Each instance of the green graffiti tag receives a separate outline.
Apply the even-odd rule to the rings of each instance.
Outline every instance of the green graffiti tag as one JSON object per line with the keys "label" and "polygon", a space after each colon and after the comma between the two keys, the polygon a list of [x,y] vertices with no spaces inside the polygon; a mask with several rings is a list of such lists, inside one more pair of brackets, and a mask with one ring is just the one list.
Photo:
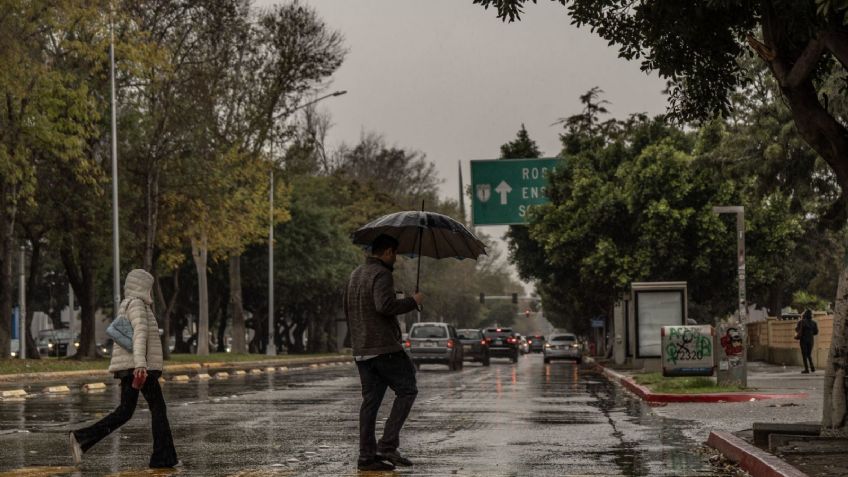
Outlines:
{"label": "green graffiti tag", "polygon": [[697,328],[685,327],[672,327],[669,331],[666,347],[666,361],[676,365],[680,362],[691,361],[699,361],[712,356],[712,351],[713,345],[711,336],[702,334],[702,330]]}

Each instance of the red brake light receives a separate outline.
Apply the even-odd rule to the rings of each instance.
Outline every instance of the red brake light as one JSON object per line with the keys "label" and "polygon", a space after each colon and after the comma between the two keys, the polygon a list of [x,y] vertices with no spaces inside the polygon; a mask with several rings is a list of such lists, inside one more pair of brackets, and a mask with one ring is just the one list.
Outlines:
{"label": "red brake light", "polygon": [[488,339],[483,339],[482,341],[481,339],[481,344],[483,345],[487,345],[488,343]]}
{"label": "red brake light", "polygon": [[499,332],[503,331],[499,328],[495,331]]}
{"label": "red brake light", "polygon": [[516,343],[517,340],[515,338],[511,337],[507,339],[507,342],[510,343]]}
{"label": "red brake light", "polygon": [[534,342],[532,340],[528,340],[528,344],[532,344]]}
{"label": "red brake light", "polygon": [[454,347],[455,344],[453,339],[449,339],[447,342],[447,346],[449,349]]}
{"label": "red brake light", "polygon": [[404,344],[406,348],[411,348],[411,342],[410,340],[406,340]]}

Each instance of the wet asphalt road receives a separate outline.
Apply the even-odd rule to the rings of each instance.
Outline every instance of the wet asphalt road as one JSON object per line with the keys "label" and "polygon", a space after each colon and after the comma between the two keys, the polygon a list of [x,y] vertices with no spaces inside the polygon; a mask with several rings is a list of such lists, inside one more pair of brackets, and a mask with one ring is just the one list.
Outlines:
{"label": "wet asphalt road", "polygon": [[[376,475],[356,472],[359,384],[353,363],[202,382],[166,383],[164,388],[178,453],[186,465],[177,471],[155,473],[145,470],[151,446],[146,405],[141,403],[133,419],[86,454],[81,469],[67,467],[71,462],[66,443],[66,431],[98,419],[117,405],[118,389],[112,382],[102,394],[75,393],[57,397],[37,396],[22,402],[0,401],[0,476],[13,475],[118,475],[269,476],[306,475]],[[396,475],[563,476],[593,475],[616,476],[720,476],[697,451],[699,444],[686,437],[685,429],[698,424],[661,417],[593,371],[563,362],[545,365],[537,354],[524,356],[514,365],[505,360],[493,360],[490,368],[467,363],[462,372],[448,372],[446,367],[424,366],[419,374],[419,397],[401,436],[401,448],[417,465]],[[380,414],[381,422],[387,416],[392,397],[389,391]]]}

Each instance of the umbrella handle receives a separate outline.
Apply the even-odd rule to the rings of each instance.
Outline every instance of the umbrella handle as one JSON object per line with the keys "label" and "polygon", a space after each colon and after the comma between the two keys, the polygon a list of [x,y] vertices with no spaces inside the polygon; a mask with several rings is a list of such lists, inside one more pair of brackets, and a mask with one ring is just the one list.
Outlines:
{"label": "umbrella handle", "polygon": [[[423,236],[423,228],[420,223],[420,218],[419,220],[418,248],[418,255],[417,276],[416,280],[415,293],[419,292],[420,277],[421,267],[421,255]],[[421,207],[421,212],[424,213],[424,200],[422,200]]]}

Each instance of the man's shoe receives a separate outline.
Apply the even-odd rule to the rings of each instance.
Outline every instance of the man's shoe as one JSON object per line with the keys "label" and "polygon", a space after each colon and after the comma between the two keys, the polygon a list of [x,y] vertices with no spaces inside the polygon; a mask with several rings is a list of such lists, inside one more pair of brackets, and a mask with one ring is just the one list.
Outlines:
{"label": "man's shoe", "polygon": [[393,464],[383,461],[379,457],[371,459],[363,460],[362,459],[358,460],[357,465],[358,470],[367,471],[390,471],[395,470],[395,466]]}
{"label": "man's shoe", "polygon": [[377,457],[388,461],[397,466],[401,466],[408,467],[413,466],[413,462],[407,458],[403,456],[396,450],[388,452],[378,452]]}
{"label": "man's shoe", "polygon": [[806,370],[801,371],[801,374],[809,374],[809,370],[808,370],[804,369]]}
{"label": "man's shoe", "polygon": [[815,372],[815,368],[811,368],[811,373],[814,373]]}
{"label": "man's shoe", "polygon": [[82,456],[83,452],[73,432],[69,432],[69,446],[73,459],[75,465],[78,466],[81,464]]}

